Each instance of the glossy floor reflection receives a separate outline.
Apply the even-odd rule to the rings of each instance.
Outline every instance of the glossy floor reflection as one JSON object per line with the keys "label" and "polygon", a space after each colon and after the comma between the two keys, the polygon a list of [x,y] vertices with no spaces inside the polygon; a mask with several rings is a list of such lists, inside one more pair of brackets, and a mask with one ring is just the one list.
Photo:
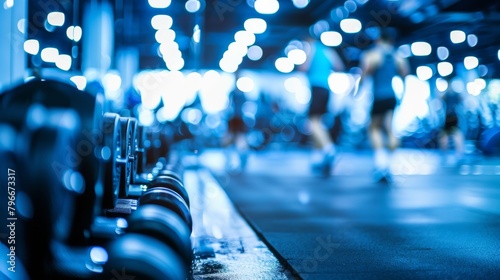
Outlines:
{"label": "glossy floor reflection", "polygon": [[185,172],[184,182],[190,195],[191,205],[191,212],[193,216],[193,231],[192,238],[195,256],[192,274],[193,279],[222,279],[226,280],[235,279],[294,279],[290,272],[286,271],[269,249],[257,236],[236,210],[224,191],[208,169],[196,167]]}
{"label": "glossy floor reflection", "polygon": [[312,174],[309,167],[310,152],[306,150],[281,149],[256,153],[250,157],[245,171],[241,173],[231,173],[224,169],[224,156],[218,151],[206,151],[199,159],[202,165],[207,165],[216,173],[224,189],[237,208],[269,246],[303,279],[485,279],[499,278],[500,273],[500,200],[499,178],[500,159],[470,156],[460,165],[443,159],[437,152],[425,150],[400,150],[396,155],[392,169],[395,174],[395,183],[389,186],[374,183],[372,175],[372,155],[368,152],[344,152],[339,154],[332,176],[325,178]]}

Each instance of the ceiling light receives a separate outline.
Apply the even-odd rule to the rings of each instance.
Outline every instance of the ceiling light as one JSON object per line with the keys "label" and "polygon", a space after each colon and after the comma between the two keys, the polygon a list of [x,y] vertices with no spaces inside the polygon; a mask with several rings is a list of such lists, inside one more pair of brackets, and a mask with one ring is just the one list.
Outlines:
{"label": "ceiling light", "polygon": [[307,57],[306,53],[303,50],[299,49],[292,49],[294,50],[290,50],[287,55],[291,62],[295,64],[296,65],[300,65],[304,63],[306,61]]}
{"label": "ceiling light", "polygon": [[478,37],[474,34],[469,34],[467,37],[467,41],[470,47],[473,47],[477,45],[478,41]]}
{"label": "ceiling light", "polygon": [[444,77],[450,75],[453,71],[453,66],[451,63],[447,62],[439,62],[437,66],[438,72],[440,75]]}
{"label": "ceiling light", "polygon": [[292,0],[294,6],[300,9],[304,8],[309,4],[309,0]]}
{"label": "ceiling light", "polygon": [[415,42],[411,44],[411,50],[414,56],[426,56],[430,54],[432,50],[432,48],[430,44],[426,42]]}
{"label": "ceiling light", "polygon": [[153,8],[166,8],[171,5],[171,0],[148,0],[149,5]]}
{"label": "ceiling light", "polygon": [[433,72],[431,68],[427,66],[418,66],[416,70],[417,75],[420,80],[425,81],[431,78],[433,74]]}
{"label": "ceiling light", "polygon": [[55,63],[56,67],[57,67],[62,70],[67,71],[71,68],[72,59],[71,56],[67,55],[59,55],[56,60]]}
{"label": "ceiling light", "polygon": [[64,13],[60,12],[52,12],[47,15],[47,22],[53,26],[60,26],[64,25],[65,20],[65,16]]}
{"label": "ceiling light", "polygon": [[447,90],[448,88],[448,83],[445,79],[441,78],[437,78],[436,81],[436,89],[437,87],[438,91],[443,92]]}
{"label": "ceiling light", "polygon": [[260,34],[266,31],[267,27],[267,24],[265,20],[258,18],[249,18],[251,19],[247,19],[244,23],[244,29],[255,34]]}
{"label": "ceiling light", "polygon": [[448,58],[449,54],[449,50],[445,47],[441,46],[437,48],[437,55],[440,60],[444,60]]}
{"label": "ceiling light", "polygon": [[200,0],[188,0],[185,4],[185,8],[188,12],[193,13],[197,12],[200,9],[201,5],[199,1]]}
{"label": "ceiling light", "polygon": [[46,48],[44,48],[41,52],[41,57],[43,61],[48,62],[55,62],[58,56],[59,56],[59,52],[58,49],[50,47]]}
{"label": "ceiling light", "polygon": [[29,54],[34,55],[38,54],[39,50],[39,42],[35,39],[29,39],[24,42],[24,48],[25,52]]}
{"label": "ceiling light", "polygon": [[173,23],[173,19],[170,16],[166,15],[156,15],[152,17],[151,22],[152,27],[157,30],[162,29],[167,29],[171,28]]}
{"label": "ceiling light", "polygon": [[343,39],[341,34],[339,32],[333,31],[327,31],[322,33],[321,32],[320,38],[321,42],[325,45],[334,47],[335,46],[339,46],[342,42]]}
{"label": "ceiling light", "polygon": [[249,46],[254,44],[256,39],[255,35],[251,32],[244,30],[243,30],[235,33],[234,37],[236,42],[240,43],[244,45]]}
{"label": "ceiling light", "polygon": [[66,31],[66,34],[69,39],[74,41],[77,42],[81,39],[82,35],[82,30],[80,26],[69,26]]}
{"label": "ceiling light", "polygon": [[261,47],[255,45],[248,48],[248,50],[247,55],[250,60],[255,61],[259,60],[262,56],[263,55],[263,51]]}
{"label": "ceiling light", "polygon": [[464,58],[464,65],[467,70],[469,70],[473,69],[477,67],[479,63],[478,58],[473,56],[468,56]]}
{"label": "ceiling light", "polygon": [[454,30],[450,32],[450,38],[453,43],[456,44],[464,42],[466,39],[466,35],[464,31],[458,30]]}
{"label": "ceiling light", "polygon": [[289,59],[285,57],[280,57],[282,58],[278,58],[275,62],[275,66],[277,70],[283,73],[289,73],[293,70],[294,66],[293,62]]}
{"label": "ceiling light", "polygon": [[340,26],[342,30],[346,33],[356,33],[360,31],[362,27],[362,25],[360,21],[356,19],[352,18],[347,18],[349,19],[344,19],[340,22]]}
{"label": "ceiling light", "polygon": [[279,9],[279,2],[276,0],[256,0],[254,4],[254,7],[257,12],[261,14],[272,14],[276,13]]}
{"label": "ceiling light", "polygon": [[236,85],[239,90],[243,92],[249,92],[253,90],[254,86],[254,82],[251,78],[247,77],[241,77],[236,81]]}

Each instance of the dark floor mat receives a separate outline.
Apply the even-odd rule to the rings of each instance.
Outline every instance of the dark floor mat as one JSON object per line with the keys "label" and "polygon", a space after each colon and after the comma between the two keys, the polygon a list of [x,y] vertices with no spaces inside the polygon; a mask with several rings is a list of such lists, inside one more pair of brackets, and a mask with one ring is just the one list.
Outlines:
{"label": "dark floor mat", "polygon": [[374,184],[370,175],[336,176],[327,179],[308,176],[259,175],[253,172],[231,177],[225,188],[237,208],[269,245],[304,279],[487,279],[500,278],[500,216],[489,209],[498,210],[500,203],[500,190],[496,187],[499,176],[463,176],[446,174],[397,178],[397,183],[391,186]]}

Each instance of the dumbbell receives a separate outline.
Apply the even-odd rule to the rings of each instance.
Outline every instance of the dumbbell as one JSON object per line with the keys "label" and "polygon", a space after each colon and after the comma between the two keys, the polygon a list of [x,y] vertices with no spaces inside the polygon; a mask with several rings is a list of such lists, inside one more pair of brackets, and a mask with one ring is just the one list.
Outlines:
{"label": "dumbbell", "polygon": [[141,206],[128,217],[128,227],[124,230],[128,233],[137,233],[153,237],[159,240],[175,250],[180,255],[187,265],[189,265],[193,259],[192,246],[190,236],[191,232],[184,220],[181,219],[177,213],[170,209],[157,205],[151,204],[147,204]]}
{"label": "dumbbell", "polygon": [[121,279],[143,279],[154,280],[163,279],[182,280],[187,279],[188,275],[189,267],[173,249],[153,237],[142,234],[130,233],[110,242],[107,247],[108,259],[99,278],[105,280],[121,277]]}
{"label": "dumbbell", "polygon": [[[22,150],[17,151],[18,172],[27,178],[24,184],[19,184],[16,193],[25,195],[24,206],[31,208],[31,215],[22,216],[18,218],[19,246],[20,257],[24,260],[29,272],[45,275],[51,272],[50,268],[57,253],[50,245],[55,242],[71,242],[71,230],[77,227],[74,217],[77,210],[74,206],[79,196],[83,193],[85,185],[84,178],[79,171],[61,164],[67,155],[65,150],[60,148],[66,145],[74,145],[76,139],[80,130],[78,114],[70,109],[47,109],[38,104],[33,104],[27,111],[25,118],[26,124],[19,133],[18,141],[22,142]],[[23,203],[17,203],[19,209]]]}
{"label": "dumbbell", "polygon": [[179,194],[172,190],[167,188],[159,187],[155,187],[157,188],[152,188],[143,193],[143,194],[137,201],[138,207],[151,204],[158,205],[163,207],[169,209],[175,213],[185,222],[188,227],[190,232],[192,231],[192,219],[190,211],[188,206],[185,201]]}
{"label": "dumbbell", "polygon": [[[101,211],[100,201],[103,190],[102,184],[97,184],[101,172],[100,160],[95,156],[102,154],[103,150],[101,146],[102,136],[100,130],[102,121],[104,96],[98,93],[94,95],[79,90],[72,85],[52,80],[33,80],[9,90],[0,95],[0,111],[10,114],[17,114],[25,116],[32,105],[36,103],[48,109],[73,109],[80,118],[80,127],[73,145],[63,144],[57,148],[64,150],[65,156],[60,163],[59,169],[71,168],[80,173],[85,180],[84,191],[77,197],[74,207],[79,210],[73,212],[73,227],[70,232],[72,244],[84,243],[86,238],[85,233],[89,230],[93,217]],[[21,131],[25,125],[24,117],[8,121],[17,131]],[[42,115],[35,118],[43,118]]]}
{"label": "dumbbell", "polygon": [[169,189],[181,196],[181,197],[185,202],[188,207],[190,207],[190,203],[189,196],[182,182],[182,181],[171,175],[162,174],[164,175],[159,175],[155,178],[153,180],[149,185],[149,189],[152,189],[160,187]]}
{"label": "dumbbell", "polygon": [[138,175],[141,174],[145,173],[146,169],[146,160],[145,151],[146,141],[145,128],[143,125],[139,124],[137,126],[136,140],[137,139],[136,159],[134,162],[134,182],[136,182],[138,178]]}

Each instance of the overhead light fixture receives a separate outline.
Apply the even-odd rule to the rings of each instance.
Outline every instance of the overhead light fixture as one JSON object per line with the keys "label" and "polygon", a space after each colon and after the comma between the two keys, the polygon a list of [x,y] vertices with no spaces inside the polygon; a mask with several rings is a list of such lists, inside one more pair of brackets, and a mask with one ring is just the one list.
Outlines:
{"label": "overhead light fixture", "polygon": [[3,8],[6,10],[13,7],[14,3],[14,0],[6,0],[4,3]]}
{"label": "overhead light fixture", "polygon": [[324,45],[333,47],[338,46],[341,44],[343,39],[341,34],[339,32],[333,31],[328,31],[321,33],[320,38],[321,41]]}
{"label": "overhead light fixture", "polygon": [[47,16],[47,22],[53,26],[60,26],[64,25],[65,20],[65,16],[64,13],[60,12],[50,12]]}
{"label": "overhead light fixture", "polygon": [[261,14],[272,14],[276,13],[279,9],[279,2],[276,0],[256,0],[254,4],[254,7],[257,12]]}
{"label": "overhead light fixture", "polygon": [[304,8],[309,4],[309,0],[292,0],[293,4],[295,7],[300,9]]}
{"label": "overhead light fixture", "polygon": [[81,39],[82,35],[82,28],[79,26],[69,26],[67,29],[66,34],[69,39],[74,41],[77,42]]}
{"label": "overhead light fixture", "polygon": [[472,47],[476,46],[478,42],[478,37],[474,34],[470,34],[468,35],[467,36],[467,41],[469,46]]}
{"label": "overhead light fixture", "polygon": [[199,43],[200,41],[201,33],[201,29],[200,31],[199,25],[195,25],[193,33],[193,40],[195,43]]}
{"label": "overhead light fixture", "polygon": [[414,56],[425,56],[429,55],[432,51],[432,48],[430,44],[426,42],[415,42],[411,44],[411,50]]}
{"label": "overhead light fixture", "polygon": [[279,57],[275,62],[275,66],[277,70],[283,73],[289,73],[294,69],[294,65],[292,61],[286,57]]}
{"label": "overhead light fixture", "polygon": [[58,49],[50,47],[46,47],[48,48],[44,48],[41,52],[41,57],[43,61],[51,63],[54,63],[59,55],[59,53]]}
{"label": "overhead light fixture", "polygon": [[219,66],[221,69],[223,71],[227,73],[233,73],[237,71],[238,69],[238,64],[232,62],[224,58],[219,61]]}
{"label": "overhead light fixture", "polygon": [[449,55],[449,50],[445,47],[441,46],[437,48],[437,55],[440,60],[445,60],[447,59]]}
{"label": "overhead light fixture", "polygon": [[251,92],[254,88],[255,84],[253,80],[251,78],[247,77],[241,77],[236,81],[236,85],[239,90],[243,92]]}
{"label": "overhead light fixture", "polygon": [[449,85],[448,86],[448,82],[445,79],[441,78],[437,78],[436,81],[436,89],[437,87],[438,91],[443,92],[447,90]]}
{"label": "overhead light fixture", "polygon": [[244,44],[241,42],[232,42],[228,47],[228,52],[231,53],[238,55],[239,57],[243,57],[247,54],[248,50],[248,47]]}
{"label": "overhead light fixture", "polygon": [[346,33],[356,33],[360,31],[362,27],[362,25],[360,21],[356,19],[352,18],[349,18],[341,20],[340,25],[341,29]]}
{"label": "overhead light fixture", "polygon": [[447,62],[441,62],[437,64],[438,73],[443,77],[450,75],[453,71],[453,66],[451,63]]}
{"label": "overhead light fixture", "polygon": [[24,42],[24,51],[29,54],[34,55],[38,54],[39,50],[39,44],[38,40],[34,39],[29,39]]}
{"label": "overhead light fixture", "polygon": [[255,34],[260,34],[265,32],[267,28],[267,24],[265,20],[258,18],[248,18],[244,23],[244,29]]}
{"label": "overhead light fixture", "polygon": [[76,86],[79,90],[81,90],[85,89],[87,82],[86,78],[85,77],[80,75],[75,75],[77,76],[72,76],[70,79]]}
{"label": "overhead light fixture", "polygon": [[71,56],[63,54],[58,56],[55,62],[56,67],[57,67],[62,70],[67,71],[71,68],[72,60]]}
{"label": "overhead light fixture", "polygon": [[306,63],[305,62],[307,58],[306,52],[300,49],[293,49],[288,52],[287,55],[290,60],[290,61],[296,65],[302,65],[300,64]]}
{"label": "overhead light fixture", "polygon": [[185,8],[188,12],[192,13],[196,13],[200,8],[201,6],[201,2],[200,4],[199,0],[188,0],[185,4]]}
{"label": "overhead light fixture", "polygon": [[20,19],[17,23],[17,27],[20,32],[24,34],[27,26],[27,22],[26,19],[22,18],[24,19]]}
{"label": "overhead light fixture", "polygon": [[486,86],[486,81],[485,83],[484,79],[475,79],[474,81],[470,82],[467,83],[466,87],[467,91],[470,95],[477,96],[484,90]]}
{"label": "overhead light fixture", "polygon": [[419,66],[418,68],[417,66],[416,72],[417,76],[420,80],[425,81],[431,78],[433,74],[433,72],[431,68],[427,66]]}
{"label": "overhead light fixture", "polygon": [[468,56],[464,58],[464,65],[467,70],[470,70],[476,68],[479,64],[478,58],[473,56]]}
{"label": "overhead light fixture", "polygon": [[249,48],[248,49],[247,55],[250,60],[255,61],[256,61],[262,58],[263,52],[262,48],[258,46],[254,45]]}
{"label": "overhead light fixture", "polygon": [[452,43],[456,44],[464,42],[466,39],[466,35],[464,31],[458,30],[454,30],[450,32],[450,38],[452,42]]}
{"label": "overhead light fixture", "polygon": [[176,37],[176,34],[174,30],[170,29],[159,29],[161,30],[157,30],[155,34],[155,38],[158,43],[165,43],[174,41]]}
{"label": "overhead light fixture", "polygon": [[151,22],[152,27],[157,30],[162,29],[167,29],[171,28],[173,23],[173,19],[168,15],[159,14],[152,17]]}
{"label": "overhead light fixture", "polygon": [[255,35],[251,32],[245,30],[241,30],[241,31],[236,32],[234,36],[235,41],[244,45],[249,46],[253,45],[254,44],[256,39]]}
{"label": "overhead light fixture", "polygon": [[153,8],[166,8],[170,6],[171,2],[171,0],[148,0],[149,5]]}

